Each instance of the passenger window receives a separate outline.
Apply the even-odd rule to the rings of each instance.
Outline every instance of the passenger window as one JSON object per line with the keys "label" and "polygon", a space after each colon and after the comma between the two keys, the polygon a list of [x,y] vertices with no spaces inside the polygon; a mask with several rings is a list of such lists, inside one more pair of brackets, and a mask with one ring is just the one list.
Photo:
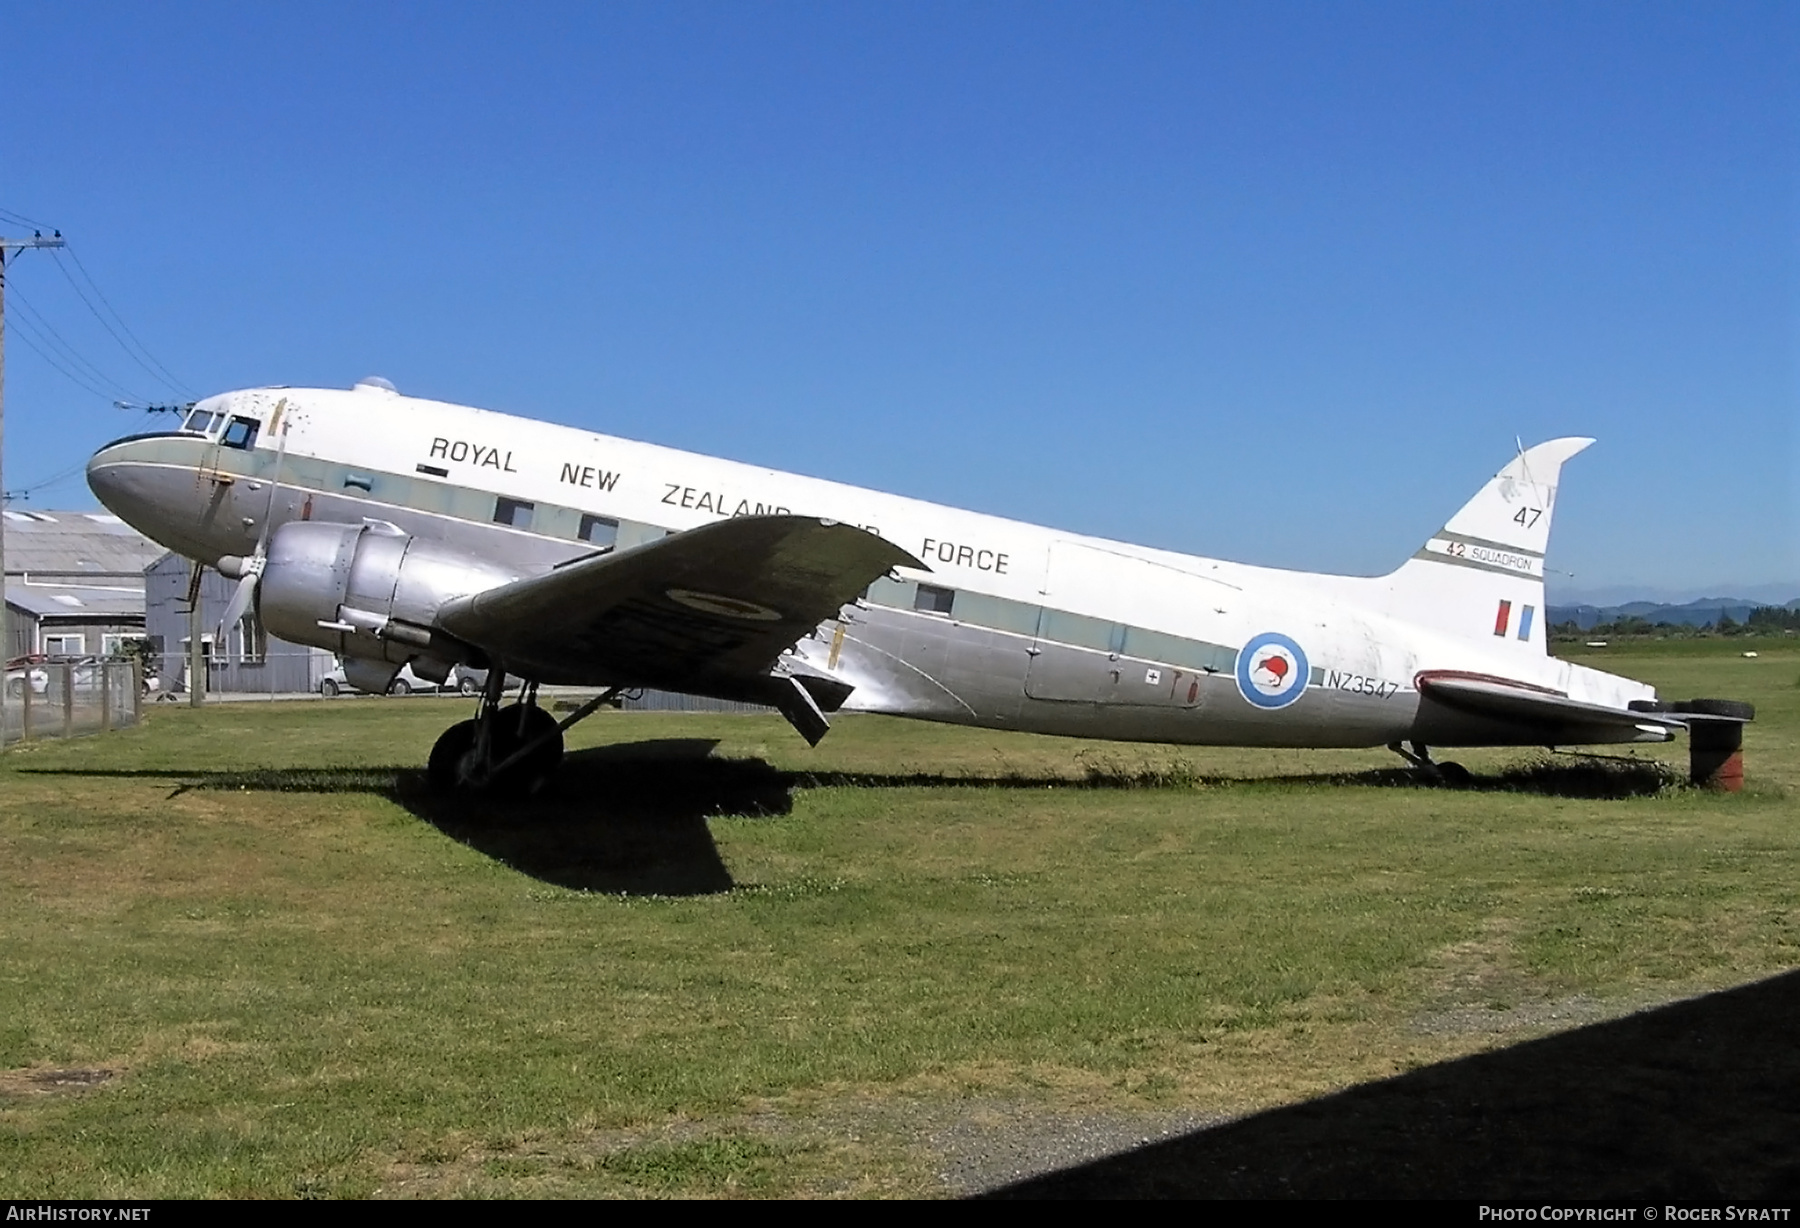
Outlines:
{"label": "passenger window", "polygon": [[954,590],[923,584],[919,584],[914,602],[914,610],[945,615],[951,614],[955,595]]}
{"label": "passenger window", "polygon": [[609,548],[615,545],[618,531],[618,522],[614,519],[584,514],[580,520],[579,538],[598,547]]}
{"label": "passenger window", "polygon": [[254,444],[259,428],[258,420],[241,417],[233,417],[221,438],[221,443],[226,446],[238,449],[250,449]]}
{"label": "passenger window", "polygon": [[516,500],[500,496],[496,501],[496,507],[493,519],[495,523],[524,528],[530,527],[535,505],[531,502]]}

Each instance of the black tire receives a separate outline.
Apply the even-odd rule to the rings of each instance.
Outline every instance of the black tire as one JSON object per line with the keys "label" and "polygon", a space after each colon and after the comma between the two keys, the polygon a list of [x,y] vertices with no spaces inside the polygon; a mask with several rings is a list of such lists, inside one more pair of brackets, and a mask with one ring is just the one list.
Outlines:
{"label": "black tire", "polygon": [[482,687],[471,677],[463,676],[458,683],[458,691],[465,696],[472,697],[480,693]]}
{"label": "black tire", "polygon": [[461,760],[474,745],[476,734],[476,721],[468,720],[453,725],[443,733],[434,745],[428,760],[427,771],[428,782],[434,791],[445,793],[454,791],[461,783]]}
{"label": "black tire", "polygon": [[402,679],[397,678],[389,685],[388,694],[399,697],[404,697],[411,693],[411,686]]}
{"label": "black tire", "polygon": [[535,793],[559,767],[564,751],[563,738],[556,721],[549,713],[534,705],[511,704],[500,709],[495,715],[494,753],[495,763],[503,760],[518,748],[547,734],[551,735],[546,743],[526,758],[508,769],[501,778],[490,782],[491,787],[511,792]]}
{"label": "black tire", "polygon": [[319,683],[319,693],[326,698],[336,698],[340,692],[339,686],[333,679],[327,678]]}
{"label": "black tire", "polygon": [[1674,704],[1675,713],[1723,717],[1747,721],[1753,720],[1755,712],[1753,705],[1747,702],[1722,699],[1695,699]]}
{"label": "black tire", "polygon": [[1438,777],[1446,787],[1461,790],[1470,789],[1474,783],[1474,776],[1465,766],[1455,762],[1444,762],[1437,765]]}

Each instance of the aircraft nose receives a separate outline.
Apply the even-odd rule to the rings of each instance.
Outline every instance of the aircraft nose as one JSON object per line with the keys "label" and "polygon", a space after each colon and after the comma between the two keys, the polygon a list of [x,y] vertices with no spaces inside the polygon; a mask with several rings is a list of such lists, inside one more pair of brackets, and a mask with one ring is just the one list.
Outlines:
{"label": "aircraft nose", "polygon": [[86,467],[87,480],[90,489],[103,505],[116,513],[115,501],[122,489],[122,485],[116,466],[103,463],[102,458],[108,449],[103,448],[90,457]]}
{"label": "aircraft nose", "polygon": [[105,445],[90,458],[86,472],[90,489],[105,507],[134,528],[168,548],[191,558],[213,559],[228,551],[228,546],[213,540],[205,519],[220,499],[221,486],[209,483],[203,488],[196,478],[197,444],[171,434],[126,437]]}
{"label": "aircraft nose", "polygon": [[138,530],[167,544],[163,531],[180,508],[176,490],[170,487],[168,467],[150,463],[154,458],[144,454],[139,441],[128,439],[105,445],[91,457],[85,469],[89,487],[103,505]]}

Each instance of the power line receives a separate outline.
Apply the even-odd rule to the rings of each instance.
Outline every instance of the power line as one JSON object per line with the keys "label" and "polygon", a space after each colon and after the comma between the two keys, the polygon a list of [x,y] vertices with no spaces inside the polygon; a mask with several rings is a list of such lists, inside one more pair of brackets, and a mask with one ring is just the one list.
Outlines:
{"label": "power line", "polygon": [[141,400],[137,393],[109,375],[95,363],[86,358],[51,325],[44,315],[32,306],[17,287],[12,288],[12,297],[26,314],[18,320],[20,324],[35,328],[42,338],[55,347],[65,360],[83,370],[86,375],[100,383],[111,386],[115,390],[112,396],[133,400]]}
{"label": "power line", "polygon": [[113,395],[99,388],[95,387],[93,383],[65,367],[49,352],[34,340],[29,330],[31,326],[29,321],[19,317],[14,323],[25,331],[19,332],[19,338],[37,353],[48,365],[85,390],[100,398],[109,400],[114,399]]}
{"label": "power line", "polygon": [[45,228],[44,224],[12,211],[0,208],[0,218],[10,222],[16,225],[27,226],[39,231]]}
{"label": "power line", "polygon": [[18,490],[4,492],[3,497],[4,501],[9,503],[15,500],[28,500],[34,494],[59,483],[75,475],[85,469],[87,462],[83,460],[53,476],[31,484]]}
{"label": "power line", "polygon": [[135,336],[106,298],[72,249],[67,249],[71,259],[107,310],[137,348],[137,353],[118,334],[94,306],[61,260],[61,252],[52,250],[52,256],[78,295],[125,351],[154,378],[183,395],[197,395],[163,366]]}
{"label": "power line", "polygon": [[[3,424],[4,390],[4,343],[5,313],[4,308],[5,266],[10,254],[33,249],[53,250],[65,244],[60,232],[55,230],[49,239],[41,234],[42,227],[35,227],[31,239],[10,239],[0,236],[0,424]],[[4,602],[0,602],[0,644],[10,651],[7,610]],[[0,743],[4,743],[5,713],[5,688],[0,688]],[[0,578],[4,578],[4,519],[0,517]]]}
{"label": "power line", "polygon": [[[65,248],[86,281],[141,352],[166,378],[164,382],[170,384],[178,391],[193,397],[199,395],[180,380],[149,351],[130,329],[122,317],[113,309],[96,282],[87,271],[73,248]],[[60,261],[61,251],[53,251],[52,256]]]}

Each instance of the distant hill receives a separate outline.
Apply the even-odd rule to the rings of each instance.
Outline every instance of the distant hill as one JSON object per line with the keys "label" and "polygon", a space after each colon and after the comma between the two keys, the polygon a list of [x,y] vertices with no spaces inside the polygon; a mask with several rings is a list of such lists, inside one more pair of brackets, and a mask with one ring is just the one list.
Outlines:
{"label": "distant hill", "polygon": [[[1599,607],[1619,606],[1640,601],[1677,606],[1699,600],[1713,601],[1725,600],[1762,606],[1781,606],[1800,596],[1800,576],[1788,581],[1760,582],[1723,582],[1694,587],[1664,586],[1650,584],[1575,586],[1572,577],[1551,573],[1546,578],[1548,606],[1589,605]],[[1730,599],[1720,598],[1714,594],[1731,594]]]}
{"label": "distant hill", "polygon": [[[1716,624],[1724,614],[1740,624],[1748,620],[1750,611],[1771,604],[1734,597],[1699,598],[1679,605],[1643,601],[1607,606],[1580,604],[1547,606],[1546,614],[1551,625],[1573,622],[1584,630],[1627,617],[1641,618],[1650,623],[1682,624],[1699,627]],[[1777,608],[1800,610],[1800,598],[1796,598]]]}

